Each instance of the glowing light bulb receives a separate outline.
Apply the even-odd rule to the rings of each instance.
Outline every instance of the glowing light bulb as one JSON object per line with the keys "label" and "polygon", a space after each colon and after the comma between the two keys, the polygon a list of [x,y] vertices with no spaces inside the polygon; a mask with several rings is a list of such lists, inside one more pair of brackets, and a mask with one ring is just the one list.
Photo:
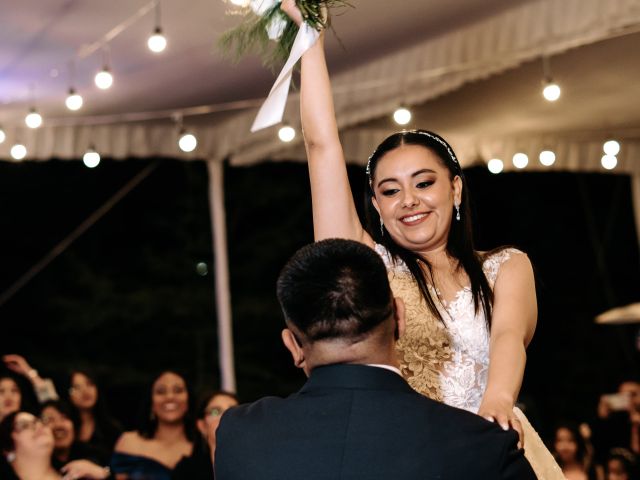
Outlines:
{"label": "glowing light bulb", "polygon": [[69,110],[76,111],[82,107],[83,103],[83,97],[76,92],[75,89],[71,88],[65,102],[66,105]]}
{"label": "glowing light bulb", "polygon": [[513,163],[516,168],[521,169],[525,168],[528,164],[528,157],[526,154],[522,153],[516,153],[513,157],[512,159]]}
{"label": "glowing light bulb", "polygon": [[545,166],[552,166],[556,159],[555,153],[553,151],[545,150],[540,153],[539,158],[540,163]]}
{"label": "glowing light bulb", "polygon": [[604,168],[608,170],[613,170],[617,165],[617,160],[616,156],[612,155],[604,155],[601,160],[601,163]]}
{"label": "glowing light bulb", "polygon": [[34,109],[31,109],[30,111],[25,118],[25,122],[28,127],[34,129],[35,129],[41,126],[43,122],[42,116]]}
{"label": "glowing light bulb", "polygon": [[25,158],[27,154],[27,150],[25,146],[21,144],[16,144],[14,145],[13,145],[10,151],[11,156],[16,160],[21,160]]}
{"label": "glowing light bulb", "polygon": [[490,172],[496,174],[501,173],[504,167],[504,164],[502,160],[494,158],[494,159],[489,160],[488,165],[487,165]]}
{"label": "glowing light bulb", "polygon": [[0,144],[4,143],[4,142],[6,139],[6,135],[3,129],[1,127],[0,129]]}
{"label": "glowing light bulb", "polygon": [[285,125],[280,128],[278,132],[278,136],[281,141],[286,143],[290,142],[295,138],[296,134],[296,132],[294,128],[288,125]]}
{"label": "glowing light bulb", "polygon": [[560,98],[561,94],[561,90],[559,86],[555,83],[553,81],[549,80],[545,85],[543,89],[543,95],[546,100],[550,102],[555,102]]}
{"label": "glowing light bulb", "polygon": [[111,87],[113,83],[113,76],[107,67],[104,67],[101,71],[96,74],[94,78],[94,81],[97,87],[103,90],[105,90]]}
{"label": "glowing light bulb", "polygon": [[178,143],[180,149],[184,152],[188,153],[194,151],[197,146],[197,141],[196,137],[192,134],[183,132],[180,137]]}
{"label": "glowing light bulb", "polygon": [[411,120],[412,116],[411,112],[405,107],[400,107],[394,111],[393,117],[395,122],[400,125],[404,125],[408,124]]}
{"label": "glowing light bulb", "polygon": [[152,52],[156,53],[160,53],[166,49],[167,43],[166,37],[164,36],[160,27],[157,27],[154,32],[149,38],[147,42],[148,47]]}
{"label": "glowing light bulb", "polygon": [[620,151],[620,145],[617,141],[613,140],[608,140],[610,141],[605,142],[603,146],[603,150],[607,155],[616,156]]}
{"label": "glowing light bulb", "polygon": [[98,152],[96,152],[93,148],[89,148],[83,157],[83,162],[87,168],[95,168],[100,162],[101,158]]}

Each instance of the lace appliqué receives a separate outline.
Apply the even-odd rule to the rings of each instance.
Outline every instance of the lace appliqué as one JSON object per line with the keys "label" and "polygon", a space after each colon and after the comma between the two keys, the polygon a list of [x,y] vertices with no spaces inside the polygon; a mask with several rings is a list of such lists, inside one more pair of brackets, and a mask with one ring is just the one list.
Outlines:
{"label": "lace appliqu\u00e9", "polygon": [[[438,401],[476,413],[479,408],[486,386],[489,360],[489,333],[483,312],[475,313],[471,289],[467,287],[458,292],[455,299],[439,308],[444,324],[431,313],[408,269],[402,262],[395,263],[383,246],[376,244],[376,251],[381,255],[388,270],[390,283],[395,296],[402,298],[406,309],[406,333],[396,342],[402,375],[416,391]],[[495,283],[500,266],[519,250],[505,249],[487,258],[482,267],[492,288]]]}

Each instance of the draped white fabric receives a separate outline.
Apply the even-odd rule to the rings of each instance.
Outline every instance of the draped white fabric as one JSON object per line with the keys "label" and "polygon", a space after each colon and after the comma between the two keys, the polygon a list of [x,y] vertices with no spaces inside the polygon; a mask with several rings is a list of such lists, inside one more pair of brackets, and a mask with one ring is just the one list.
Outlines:
{"label": "draped white fabric", "polygon": [[[615,36],[626,29],[640,25],[640,0],[541,0],[522,4],[465,27],[422,42],[400,51],[333,76],[337,117],[341,130],[346,131],[359,124],[386,115],[401,102],[417,104],[452,91],[467,83],[500,73],[545,54],[555,54]],[[27,147],[31,159],[47,160],[51,158],[71,159],[80,157],[90,144],[94,144],[102,156],[116,158],[159,156],[219,160],[230,157],[233,165],[245,165],[276,157],[303,160],[303,155],[294,155],[299,138],[290,144],[283,145],[272,130],[248,134],[256,111],[252,109],[231,116],[223,121],[199,122],[193,129],[199,140],[198,151],[193,154],[184,154],[177,149],[175,127],[167,122],[131,122],[109,125],[46,126],[34,131],[8,129],[8,137],[21,140]],[[457,140],[466,145],[459,154],[463,164],[472,161],[465,153],[476,153],[495,140],[476,137]],[[364,134],[356,134],[356,145],[348,144],[353,135],[345,135],[345,148],[351,153],[350,158],[365,159],[375,142],[359,142]],[[297,118],[297,96],[291,94],[288,109],[291,119]],[[0,158],[9,159],[10,141],[0,145]],[[573,168],[588,168],[589,160],[579,159]]]}

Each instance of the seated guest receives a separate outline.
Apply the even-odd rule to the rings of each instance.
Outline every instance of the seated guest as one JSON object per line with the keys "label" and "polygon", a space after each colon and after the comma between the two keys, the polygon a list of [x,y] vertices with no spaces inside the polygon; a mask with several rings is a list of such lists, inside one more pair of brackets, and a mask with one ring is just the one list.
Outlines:
{"label": "seated guest", "polygon": [[22,398],[22,393],[15,378],[5,372],[0,375],[0,421],[9,414],[19,411],[21,406]]}
{"label": "seated guest", "polygon": [[77,441],[89,444],[103,451],[105,455],[110,457],[115,443],[123,431],[119,424],[109,413],[105,402],[98,389],[94,376],[86,370],[73,370],[69,377],[69,401],[73,409],[77,412],[80,423],[77,432]]}
{"label": "seated guest", "polygon": [[38,418],[29,413],[21,411],[10,413],[0,423],[0,448],[7,461],[0,468],[0,479],[5,480],[58,480],[62,478],[52,465],[51,460],[54,444],[53,434],[50,428],[42,423]]}
{"label": "seated guest", "polygon": [[111,460],[111,469],[118,480],[150,478],[157,480],[169,480],[173,469],[182,457],[192,455],[191,431],[189,417],[189,395],[186,382],[183,376],[173,371],[165,371],[154,379],[150,391],[150,407],[143,419],[139,430],[123,433],[116,443],[114,453]]}
{"label": "seated guest", "polygon": [[212,460],[215,456],[216,442],[216,432],[221,416],[225,411],[239,403],[235,394],[223,391],[217,391],[203,396],[196,411],[197,416],[196,425],[200,434],[194,442],[193,454],[189,457],[184,457],[177,465],[172,474],[172,480],[214,480]]}
{"label": "seated guest", "polygon": [[74,472],[78,474],[81,470],[84,474],[75,478],[94,478],[101,479],[109,477],[108,460],[101,450],[76,440],[76,431],[79,421],[73,410],[66,402],[58,400],[45,402],[42,407],[40,417],[43,423],[51,428],[54,438],[54,448],[52,462],[55,468],[64,473]]}
{"label": "seated guest", "polygon": [[404,307],[401,300],[392,296],[384,263],[374,251],[358,242],[333,239],[312,244],[298,251],[284,268],[277,282],[277,293],[286,321],[282,339],[294,362],[310,378],[299,392],[285,399],[271,397],[231,409],[224,414],[217,432],[215,459],[215,480],[292,479],[467,479],[534,479],[535,476],[522,451],[517,449],[518,435],[478,416],[431,400],[415,392],[399,374],[394,341],[404,332]]}
{"label": "seated guest", "polygon": [[638,467],[637,457],[628,450],[620,448],[612,449],[607,459],[606,468],[606,480],[640,480],[640,474]]}
{"label": "seated guest", "polygon": [[553,449],[553,453],[567,480],[597,480],[598,477],[590,455],[589,455],[586,443],[577,426],[569,423],[563,423],[558,426],[555,431]]}

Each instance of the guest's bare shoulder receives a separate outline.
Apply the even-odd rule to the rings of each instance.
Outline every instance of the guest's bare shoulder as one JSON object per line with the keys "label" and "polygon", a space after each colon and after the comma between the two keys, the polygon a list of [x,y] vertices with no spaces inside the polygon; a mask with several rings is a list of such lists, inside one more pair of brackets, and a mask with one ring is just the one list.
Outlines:
{"label": "guest's bare shoulder", "polygon": [[116,443],[114,447],[114,451],[122,453],[131,454],[139,454],[143,450],[143,446],[146,441],[137,431],[129,431],[123,433],[119,438]]}

